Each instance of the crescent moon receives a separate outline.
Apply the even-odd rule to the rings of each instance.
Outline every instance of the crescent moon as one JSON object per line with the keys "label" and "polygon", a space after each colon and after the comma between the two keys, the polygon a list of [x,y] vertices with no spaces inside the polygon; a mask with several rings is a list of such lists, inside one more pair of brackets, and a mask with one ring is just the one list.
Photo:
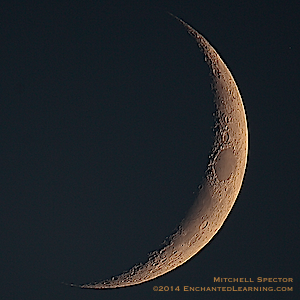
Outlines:
{"label": "crescent moon", "polygon": [[160,249],[153,252],[149,255],[148,261],[134,266],[129,270],[119,275],[100,282],[80,285],[81,288],[100,289],[106,289],[126,287],[143,283],[161,276],[183,264],[201,250],[213,237],[219,231],[231,210],[240,191],[246,168],[248,148],[248,134],[245,110],[237,85],[230,71],[216,51],[205,38],[189,25],[178,17],[171,15],[178,20],[195,39],[199,47],[204,54],[205,60],[209,66],[213,84],[215,107],[215,123],[214,128],[215,136],[208,164],[203,181],[199,188],[195,201],[175,233],[169,236]]}

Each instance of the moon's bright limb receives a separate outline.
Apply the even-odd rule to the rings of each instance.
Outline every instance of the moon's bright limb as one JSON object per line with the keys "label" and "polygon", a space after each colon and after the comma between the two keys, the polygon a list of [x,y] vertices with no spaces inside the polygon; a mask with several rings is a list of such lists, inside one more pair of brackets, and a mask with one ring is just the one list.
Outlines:
{"label": "moon's bright limb", "polygon": [[122,274],[101,282],[81,285],[80,288],[104,289],[124,287],[135,285],[151,280],[164,274],[183,264],[203,248],[214,236],[223,224],[234,204],[241,187],[246,167],[248,147],[248,134],[246,116],[242,100],[237,86],[228,68],[215,50],[203,36],[182,20],[174,16],[196,40],[197,44],[203,52],[210,69],[215,95],[215,137],[204,179],[194,203],[181,223],[177,232],[170,236],[162,248],[152,253],[146,263],[136,265]]}

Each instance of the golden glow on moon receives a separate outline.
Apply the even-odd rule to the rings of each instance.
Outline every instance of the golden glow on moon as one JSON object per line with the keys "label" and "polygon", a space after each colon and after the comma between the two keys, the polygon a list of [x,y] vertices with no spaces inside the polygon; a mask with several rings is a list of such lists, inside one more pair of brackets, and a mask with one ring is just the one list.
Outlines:
{"label": "golden glow on moon", "polygon": [[152,253],[146,263],[136,265],[127,271],[110,279],[95,283],[81,285],[80,288],[103,289],[125,287],[142,283],[151,280],[168,272],[183,264],[203,248],[213,237],[223,224],[235,202],[241,187],[246,166],[248,147],[248,132],[245,112],[242,100],[236,84],[228,68],[215,50],[206,39],[190,26],[180,19],[174,16],[187,30],[195,39],[199,47],[204,54],[205,60],[210,68],[215,96],[215,137],[204,179],[192,206],[178,228],[177,232],[169,237],[162,248]]}

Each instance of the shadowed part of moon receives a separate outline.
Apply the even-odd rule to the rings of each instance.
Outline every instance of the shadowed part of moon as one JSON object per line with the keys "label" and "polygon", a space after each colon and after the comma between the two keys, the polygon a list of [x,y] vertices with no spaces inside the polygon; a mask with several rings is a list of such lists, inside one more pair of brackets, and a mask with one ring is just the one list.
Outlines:
{"label": "shadowed part of moon", "polygon": [[231,148],[230,148],[220,152],[216,159],[216,162],[214,167],[218,178],[221,181],[229,179],[230,176],[233,172],[235,168],[237,159],[233,153]]}

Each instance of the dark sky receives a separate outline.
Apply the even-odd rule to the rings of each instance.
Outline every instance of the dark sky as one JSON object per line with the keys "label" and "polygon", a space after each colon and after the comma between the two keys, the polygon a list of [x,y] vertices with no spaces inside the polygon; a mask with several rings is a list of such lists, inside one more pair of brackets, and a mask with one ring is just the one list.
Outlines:
{"label": "dark sky", "polygon": [[[300,4],[296,1],[229,1],[106,0],[102,1],[10,1],[1,1],[1,45],[0,49],[1,69],[0,95],[1,239],[0,249],[1,299],[57,299],[226,299],[295,299],[299,288],[299,154]],[[83,290],[66,286],[60,282],[89,283],[116,275],[147,258],[147,253],[156,249],[180,222],[193,200],[193,194],[204,173],[213,136],[212,131],[213,96],[210,87],[209,71],[195,42],[178,22],[168,15],[167,10],[179,16],[205,36],[217,50],[232,72],[240,89],[246,109],[249,127],[249,158],[244,183],[234,208],[217,236],[195,257],[179,268],[156,280],[134,287],[108,291]],[[278,293],[224,292],[153,292],[153,286],[216,286],[213,277],[238,277],[255,279],[259,277],[294,277],[293,292]],[[272,284],[255,284],[259,286],[277,286]]]}

